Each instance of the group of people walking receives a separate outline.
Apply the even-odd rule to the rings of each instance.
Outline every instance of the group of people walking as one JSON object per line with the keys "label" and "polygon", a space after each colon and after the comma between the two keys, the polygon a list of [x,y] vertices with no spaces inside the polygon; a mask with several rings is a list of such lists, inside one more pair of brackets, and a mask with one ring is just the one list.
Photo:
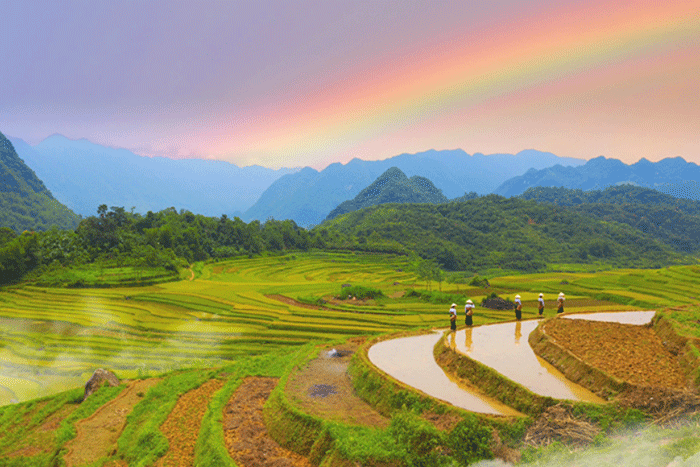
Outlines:
{"label": "group of people walking", "polygon": [[[465,305],[465,326],[472,326],[473,322],[473,315],[475,306],[470,298]],[[450,320],[451,330],[456,330],[457,326],[457,305],[453,303],[450,309]],[[522,320],[522,303],[520,295],[516,295],[514,300],[515,306],[515,312],[516,320]],[[564,311],[565,294],[560,291],[557,301],[557,314],[563,313]],[[544,297],[542,293],[540,293],[538,299],[538,317],[543,317],[545,306]]]}

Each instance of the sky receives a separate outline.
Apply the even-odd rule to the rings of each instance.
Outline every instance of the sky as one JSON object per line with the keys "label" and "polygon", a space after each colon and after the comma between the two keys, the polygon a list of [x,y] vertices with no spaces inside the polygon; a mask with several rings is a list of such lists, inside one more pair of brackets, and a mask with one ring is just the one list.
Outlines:
{"label": "sky", "polygon": [[334,162],[346,163],[353,158],[375,160],[433,149],[462,149],[470,153],[515,153],[529,148],[582,159],[603,156],[632,163],[642,158],[654,161],[677,156],[700,164],[700,0],[625,1],[607,0],[441,0],[374,0],[194,1],[162,0],[4,0],[0,13],[0,132],[36,144],[56,132],[72,139],[84,138],[102,145],[129,149],[139,155],[226,160],[239,166],[260,165],[272,168],[310,166],[320,169]]}

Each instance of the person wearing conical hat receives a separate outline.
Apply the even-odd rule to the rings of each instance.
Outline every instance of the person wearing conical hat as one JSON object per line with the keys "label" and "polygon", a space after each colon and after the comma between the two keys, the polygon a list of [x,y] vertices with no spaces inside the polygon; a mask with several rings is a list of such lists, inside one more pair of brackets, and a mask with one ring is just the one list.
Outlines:
{"label": "person wearing conical hat", "polygon": [[472,315],[473,317],[473,311],[475,307],[471,299],[468,299],[465,305],[465,324],[468,326],[472,326],[473,322]]}
{"label": "person wearing conical hat", "polygon": [[538,314],[541,318],[543,316],[545,305],[544,299],[542,293],[539,294],[538,303]]}
{"label": "person wearing conical hat", "polygon": [[565,296],[563,292],[560,292],[560,293],[557,300],[557,304],[558,308],[557,309],[557,313],[559,314],[564,312],[564,306]]}
{"label": "person wearing conical hat", "polygon": [[449,311],[450,315],[450,323],[451,331],[456,331],[456,322],[457,316],[456,305],[457,304],[453,303]]}
{"label": "person wearing conical hat", "polygon": [[515,312],[516,320],[521,320],[522,316],[522,306],[521,299],[520,295],[516,295],[515,298]]}

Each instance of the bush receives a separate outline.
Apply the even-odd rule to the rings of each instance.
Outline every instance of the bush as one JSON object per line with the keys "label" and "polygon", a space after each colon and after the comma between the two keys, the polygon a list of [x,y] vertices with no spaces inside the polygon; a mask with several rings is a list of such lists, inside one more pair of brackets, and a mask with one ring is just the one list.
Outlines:
{"label": "bush", "polygon": [[352,286],[350,287],[341,287],[340,295],[340,299],[344,299],[350,296],[355,297],[359,299],[375,299],[380,298],[385,296],[381,290],[368,287],[360,286]]}
{"label": "bush", "polygon": [[447,438],[447,443],[452,452],[452,456],[462,465],[468,465],[480,460],[493,458],[493,453],[490,447],[492,436],[492,429],[479,422],[476,416],[471,415],[457,424]]}

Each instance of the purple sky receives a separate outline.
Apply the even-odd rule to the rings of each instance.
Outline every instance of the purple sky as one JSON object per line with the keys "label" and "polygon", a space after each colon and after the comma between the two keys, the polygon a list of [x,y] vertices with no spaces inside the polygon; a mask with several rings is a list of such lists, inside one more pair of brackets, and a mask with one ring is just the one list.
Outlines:
{"label": "purple sky", "polygon": [[131,150],[139,154],[225,159],[238,165],[290,166],[311,165],[317,167],[352,158],[379,159],[405,152],[460,147],[470,153],[514,152],[532,147],[565,156],[588,158],[603,155],[633,162],[643,157],[653,160],[677,155],[700,163],[700,0],[676,2],[673,8],[651,2],[553,1],[345,1],[222,1],[206,2],[158,1],[4,1],[1,10],[0,51],[0,132],[36,143],[55,133]]}

